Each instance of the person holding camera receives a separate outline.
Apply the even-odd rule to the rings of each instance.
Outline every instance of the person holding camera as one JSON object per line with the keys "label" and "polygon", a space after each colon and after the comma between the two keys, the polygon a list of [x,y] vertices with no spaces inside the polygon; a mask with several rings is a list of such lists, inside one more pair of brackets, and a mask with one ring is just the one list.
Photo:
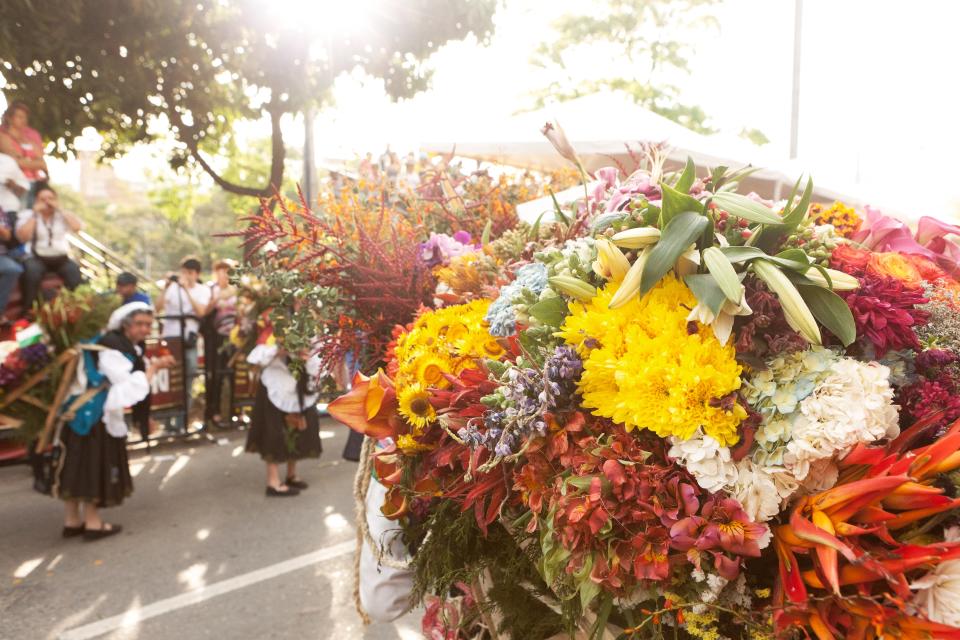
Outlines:
{"label": "person holding camera", "polygon": [[169,277],[162,295],[158,298],[156,306],[159,315],[163,315],[161,334],[164,338],[178,338],[182,340],[183,348],[183,377],[187,392],[186,397],[188,414],[192,403],[192,395],[190,391],[198,369],[198,340],[200,327],[199,320],[206,312],[212,296],[210,288],[199,282],[201,262],[195,256],[182,259],[179,275],[173,275]]}
{"label": "person holding camera", "polygon": [[82,221],[73,213],[60,208],[57,194],[48,184],[40,184],[36,190],[36,198],[32,210],[28,209],[19,214],[16,226],[16,238],[27,245],[29,256],[25,261],[22,282],[23,305],[27,310],[36,301],[42,280],[47,273],[57,273],[67,288],[74,291],[82,282],[83,278],[78,264],[71,259],[69,235],[80,231],[83,227]]}

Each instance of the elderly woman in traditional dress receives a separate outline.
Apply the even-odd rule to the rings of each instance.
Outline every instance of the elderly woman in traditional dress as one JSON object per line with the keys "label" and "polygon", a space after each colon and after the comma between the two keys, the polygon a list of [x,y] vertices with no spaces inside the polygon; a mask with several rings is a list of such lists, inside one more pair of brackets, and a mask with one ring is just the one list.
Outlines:
{"label": "elderly woman in traditional dress", "polygon": [[69,414],[59,436],[63,449],[55,470],[53,495],[65,501],[64,538],[83,535],[86,540],[96,540],[120,533],[122,526],[103,522],[99,509],[120,505],[133,491],[126,450],[127,425],[124,419],[124,411],[147,396],[155,372],[172,364],[168,357],[145,363],[140,346],[152,330],[153,308],[144,302],[132,302],[121,307],[111,315],[106,332],[97,341],[98,348],[84,351],[75,382],[66,405]]}
{"label": "elderly woman in traditional dress", "polygon": [[[322,450],[319,434],[319,416],[316,406],[318,395],[312,384],[320,370],[320,358],[315,355],[307,359],[304,371],[295,377],[290,369],[290,358],[277,344],[258,344],[247,357],[248,363],[261,367],[260,381],[256,395],[246,447],[247,452],[258,453],[266,464],[267,474],[266,495],[270,497],[287,497],[296,495],[309,486],[296,474],[297,460],[308,458],[319,458]],[[281,482],[278,465],[286,463],[286,479]]]}

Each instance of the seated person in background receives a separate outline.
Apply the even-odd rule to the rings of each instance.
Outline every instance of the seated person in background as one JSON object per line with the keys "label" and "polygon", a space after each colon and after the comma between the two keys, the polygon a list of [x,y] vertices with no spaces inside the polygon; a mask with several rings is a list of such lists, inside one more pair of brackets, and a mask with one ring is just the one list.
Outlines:
{"label": "seated person in background", "polygon": [[[31,185],[31,196],[35,197],[37,188],[42,181],[48,179],[47,166],[43,157],[43,144],[40,134],[34,129],[29,126],[29,109],[23,101],[13,101],[4,112],[0,126],[0,153],[12,156],[20,167]],[[27,208],[33,205],[29,197],[26,203]]]}
{"label": "seated person in background", "polygon": [[150,296],[144,292],[138,290],[138,279],[136,275],[128,272],[123,272],[118,275],[116,281],[116,292],[121,298],[124,305],[133,302],[143,302],[147,304],[152,304]]}
{"label": "seated person in background", "polygon": [[19,244],[14,234],[17,213],[20,209],[21,197],[29,187],[29,183],[13,157],[0,153],[0,324],[5,320],[3,313],[9,302],[10,296],[23,270],[19,262],[9,255]]}
{"label": "seated person in background", "polygon": [[25,262],[22,282],[23,304],[28,309],[37,298],[44,275],[49,272],[58,274],[63,280],[66,287],[71,290],[80,285],[83,279],[79,267],[70,257],[68,235],[82,229],[83,223],[74,213],[60,209],[56,192],[47,184],[37,187],[35,207],[21,212],[16,227],[16,237],[27,245],[28,256]]}

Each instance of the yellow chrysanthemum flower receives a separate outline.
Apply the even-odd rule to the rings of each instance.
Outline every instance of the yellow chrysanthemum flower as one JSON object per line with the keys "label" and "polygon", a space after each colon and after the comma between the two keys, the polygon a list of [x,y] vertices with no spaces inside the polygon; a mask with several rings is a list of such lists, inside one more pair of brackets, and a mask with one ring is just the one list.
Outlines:
{"label": "yellow chrysanthemum flower", "polygon": [[429,393],[420,384],[416,383],[405,387],[400,391],[398,399],[398,412],[415,428],[418,433],[422,432],[436,417],[436,413],[430,402]]}
{"label": "yellow chrysanthemum flower", "polygon": [[700,429],[727,447],[739,439],[737,427],[746,414],[738,405],[727,411],[715,401],[739,389],[741,368],[737,362],[733,345],[721,346],[709,326],[689,323],[685,319],[697,301],[688,288],[677,279],[667,276],[642,298],[636,297],[617,309],[609,310],[609,303],[620,283],[610,283],[589,303],[571,302],[569,315],[558,335],[575,347],[583,360],[584,368],[579,385],[585,407],[594,409],[594,415],[610,418],[628,429],[647,428],[662,437],[675,436],[686,440]]}

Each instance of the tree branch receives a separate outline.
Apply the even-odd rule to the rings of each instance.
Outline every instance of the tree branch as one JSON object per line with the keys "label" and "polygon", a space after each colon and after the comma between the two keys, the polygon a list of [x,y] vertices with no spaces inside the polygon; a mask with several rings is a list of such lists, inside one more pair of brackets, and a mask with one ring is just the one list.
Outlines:
{"label": "tree branch", "polygon": [[219,187],[230,193],[245,196],[270,199],[279,190],[284,175],[285,147],[280,124],[283,112],[280,107],[271,103],[266,109],[271,118],[271,168],[267,184],[259,188],[242,185],[231,182],[220,175],[216,171],[200,153],[196,128],[186,125],[180,113],[175,108],[167,95],[168,113],[178,125],[178,137],[187,147],[191,156]]}

